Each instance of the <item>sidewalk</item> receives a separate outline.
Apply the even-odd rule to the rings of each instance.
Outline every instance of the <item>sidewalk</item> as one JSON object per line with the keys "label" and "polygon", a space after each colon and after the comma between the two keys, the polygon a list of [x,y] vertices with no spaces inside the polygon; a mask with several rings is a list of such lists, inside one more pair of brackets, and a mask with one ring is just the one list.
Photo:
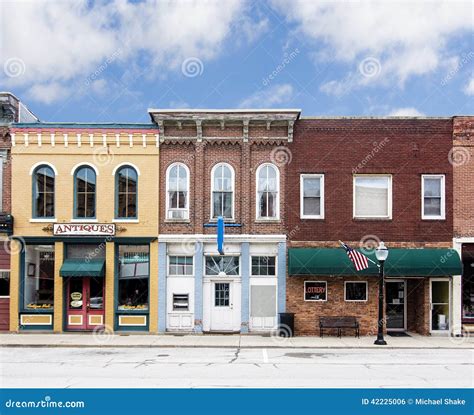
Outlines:
{"label": "sidewalk", "polygon": [[378,346],[374,345],[375,336],[363,336],[359,339],[352,337],[323,337],[304,337],[284,338],[267,335],[180,335],[167,334],[163,335],[147,334],[140,335],[134,334],[87,333],[79,334],[69,333],[63,334],[22,333],[2,333],[0,337],[0,347],[140,347],[159,347],[163,348],[186,347],[217,348],[316,348],[320,349],[331,348],[365,348],[436,349],[474,349],[474,337],[459,338],[422,336],[415,334],[410,334],[411,337],[396,337],[386,336],[387,346]]}

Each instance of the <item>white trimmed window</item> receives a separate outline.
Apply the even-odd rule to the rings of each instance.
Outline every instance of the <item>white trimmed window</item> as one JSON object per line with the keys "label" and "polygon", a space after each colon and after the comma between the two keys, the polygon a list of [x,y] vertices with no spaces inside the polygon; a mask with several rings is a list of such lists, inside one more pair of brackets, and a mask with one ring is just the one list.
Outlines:
{"label": "white trimmed window", "polygon": [[373,218],[390,219],[392,216],[392,179],[391,175],[358,175],[354,177],[354,210],[353,214],[355,218]]}
{"label": "white trimmed window", "polygon": [[445,175],[422,175],[422,219],[445,219]]}
{"label": "white trimmed window", "polygon": [[251,271],[251,276],[276,276],[276,256],[251,256],[251,263],[252,266]]}
{"label": "white trimmed window", "polygon": [[169,256],[169,264],[168,275],[173,276],[193,276],[193,256]]}
{"label": "white trimmed window", "polygon": [[344,287],[345,297],[345,301],[352,302],[363,302],[367,301],[368,297],[368,283],[365,281],[346,281]]}
{"label": "white trimmed window", "polygon": [[324,219],[324,174],[301,174],[300,179],[300,217],[306,219]]}
{"label": "white trimmed window", "polygon": [[279,215],[279,170],[272,164],[267,163],[258,167],[256,176],[257,178],[257,219],[278,219]]}
{"label": "white trimmed window", "polygon": [[214,166],[211,173],[211,186],[212,192],[211,215],[211,219],[217,219],[220,215],[226,219],[234,219],[234,170],[229,164],[221,163]]}
{"label": "white trimmed window", "polygon": [[181,163],[174,163],[167,170],[166,182],[167,190],[166,192],[167,196],[167,219],[176,219],[185,220],[189,219],[189,170],[187,166]]}

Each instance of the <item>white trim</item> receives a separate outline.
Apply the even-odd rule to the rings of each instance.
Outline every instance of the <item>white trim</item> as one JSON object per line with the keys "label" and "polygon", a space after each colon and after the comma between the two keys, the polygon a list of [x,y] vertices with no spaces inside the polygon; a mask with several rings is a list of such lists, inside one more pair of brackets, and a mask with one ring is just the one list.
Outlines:
{"label": "white trim", "polygon": [[[280,221],[280,171],[278,167],[272,163],[266,162],[259,165],[256,171],[255,179],[256,179],[255,195],[256,213],[256,221],[260,221],[264,222],[269,221]],[[277,191],[276,204],[275,211],[276,215],[271,217],[266,217],[268,216],[263,217],[259,215],[259,177],[260,171],[265,167],[269,167],[273,168],[276,173],[276,184],[277,188],[276,193]]]}
{"label": "white trim", "polygon": [[30,221],[28,222],[33,223],[46,223],[48,222],[55,223],[57,222],[57,218],[33,218],[28,220]]}
{"label": "white trim", "polygon": [[[79,326],[83,325],[83,316],[79,314],[68,314],[68,326]],[[75,323],[71,322],[71,317],[80,317],[81,319],[82,320],[78,323]]]}
{"label": "white trim", "polygon": [[211,202],[210,211],[210,220],[215,222],[214,213],[213,193],[214,191],[214,174],[216,169],[220,166],[225,166],[229,168],[231,172],[232,194],[232,210],[230,218],[223,218],[229,220],[235,220],[235,193],[236,195],[235,186],[235,171],[232,165],[228,163],[224,162],[219,162],[214,165],[211,171],[211,187],[210,204]]}
{"label": "white trim", "polygon": [[[421,214],[423,220],[446,220],[445,209],[445,174],[422,174],[421,179]],[[441,196],[441,215],[425,215],[424,210],[424,188],[425,178],[437,179],[441,179],[441,184],[440,189],[441,193],[440,198]]]}
{"label": "white trim", "polygon": [[44,161],[40,161],[40,162],[35,163],[31,168],[29,173],[31,177],[36,169],[37,168],[43,165],[50,167],[53,171],[56,177],[58,174],[58,172],[55,166],[52,164],[48,162]]}
{"label": "white trim", "polygon": [[[266,234],[261,235],[251,234],[227,234],[225,237],[226,241],[239,242],[268,243],[272,243],[285,242],[287,237],[286,235],[278,234]],[[187,241],[204,242],[216,243],[216,234],[190,234],[186,235]],[[161,234],[157,237],[159,242],[176,243],[183,243],[183,234]]]}
{"label": "white trim", "polygon": [[[392,219],[392,207],[393,203],[392,198],[392,174],[354,174],[353,177],[353,219],[383,219],[388,220]],[[388,191],[387,204],[388,202],[387,211],[388,215],[378,216],[356,216],[356,178],[359,177],[365,178],[376,177],[386,177],[389,179],[388,184]]]}
{"label": "white trim", "polygon": [[[21,314],[20,319],[20,324],[23,325],[32,326],[39,325],[41,326],[46,325],[52,325],[52,319],[53,315],[51,314],[46,314],[40,313],[42,314],[37,313],[39,314]],[[31,317],[35,317],[38,316],[47,316],[49,319],[49,323],[38,323],[24,322],[23,318]]]}
{"label": "white trim", "polygon": [[[104,316],[101,314],[88,314],[88,325],[91,326],[99,326],[103,325]],[[100,323],[92,323],[91,321],[91,317],[100,317]]]}
{"label": "white trim", "polygon": [[[328,301],[328,294],[327,285],[327,281],[307,280],[305,280],[304,283],[304,287],[303,298],[304,302],[313,302],[324,303]],[[306,300],[306,285],[308,282],[315,283],[324,283],[326,287],[325,292],[325,300]]]}
{"label": "white trim", "polygon": [[[195,274],[195,256],[194,254],[190,255],[184,253],[182,254],[173,254],[167,253],[167,255],[166,274],[167,278],[194,278]],[[192,274],[170,274],[170,257],[188,257],[192,258]]]}
{"label": "white trim", "polygon": [[[165,216],[165,220],[170,220],[178,222],[189,221],[190,213],[190,171],[187,165],[181,162],[174,162],[167,167],[165,177],[166,180],[165,185],[165,201],[166,205]],[[183,218],[168,218],[169,210],[169,178],[170,170],[175,167],[183,167],[186,172],[186,207],[180,210],[186,213]]]}
{"label": "white trim", "polygon": [[112,176],[115,176],[116,173],[121,167],[128,166],[134,169],[139,177],[141,175],[139,168],[134,164],[130,162],[122,162],[115,167],[112,172]]}
{"label": "white trim", "polygon": [[[451,278],[447,277],[438,277],[436,278],[430,278],[429,285],[429,308],[430,306],[429,315],[429,332],[432,334],[444,334],[449,336],[453,329],[452,308],[452,287]],[[447,330],[436,330],[432,329],[433,325],[432,316],[433,307],[432,298],[432,282],[448,282],[448,308],[449,316],[447,316],[447,322],[448,326]],[[435,303],[438,304],[444,304],[442,303]]]}
{"label": "white trim", "polygon": [[[347,302],[365,303],[368,302],[368,281],[344,281],[344,301]],[[366,285],[366,299],[364,300],[348,300],[347,297],[346,287],[347,283],[351,283],[364,284]]]}
{"label": "white trim", "polygon": [[74,175],[77,169],[81,168],[79,167],[83,167],[87,166],[92,168],[95,172],[97,176],[99,175],[99,171],[95,165],[91,163],[87,162],[80,162],[73,167],[71,171],[71,175],[75,176]]}
{"label": "white trim", "polygon": [[204,113],[245,113],[249,112],[258,113],[270,113],[293,112],[301,112],[301,109],[292,108],[280,109],[225,109],[191,109],[187,108],[179,109],[168,109],[148,108],[147,112],[152,113]]}
{"label": "white trim", "polygon": [[[128,314],[130,315],[119,315],[119,320],[118,325],[121,327],[132,327],[136,326],[145,327],[147,324],[147,316],[145,315],[138,315],[132,314],[134,315]],[[122,324],[121,320],[122,320],[123,317],[140,317],[144,318],[144,323],[142,324]]]}
{"label": "white trim", "polygon": [[139,223],[139,219],[112,219],[112,222],[115,223]]}
{"label": "white trim", "polygon": [[[324,219],[324,174],[318,174],[300,174],[300,219]],[[320,178],[320,215],[305,215],[304,212],[304,178]]]}

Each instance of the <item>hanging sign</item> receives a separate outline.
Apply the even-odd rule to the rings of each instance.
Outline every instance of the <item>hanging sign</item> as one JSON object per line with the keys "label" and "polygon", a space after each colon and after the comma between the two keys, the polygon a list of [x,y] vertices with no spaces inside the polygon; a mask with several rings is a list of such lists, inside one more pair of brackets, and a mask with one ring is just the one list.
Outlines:
{"label": "hanging sign", "polygon": [[114,236],[116,231],[115,224],[82,223],[64,223],[60,224],[53,224],[53,235],[58,236]]}

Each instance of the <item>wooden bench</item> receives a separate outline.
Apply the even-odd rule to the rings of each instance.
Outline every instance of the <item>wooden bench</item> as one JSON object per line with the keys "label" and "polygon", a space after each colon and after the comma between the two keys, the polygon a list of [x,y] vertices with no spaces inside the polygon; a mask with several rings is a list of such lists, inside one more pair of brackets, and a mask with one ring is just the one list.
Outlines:
{"label": "wooden bench", "polygon": [[334,317],[320,317],[319,327],[320,329],[320,337],[323,337],[324,329],[337,329],[337,333],[338,337],[342,337],[342,329],[355,329],[355,336],[359,338],[359,323],[356,317],[352,316],[336,316]]}

